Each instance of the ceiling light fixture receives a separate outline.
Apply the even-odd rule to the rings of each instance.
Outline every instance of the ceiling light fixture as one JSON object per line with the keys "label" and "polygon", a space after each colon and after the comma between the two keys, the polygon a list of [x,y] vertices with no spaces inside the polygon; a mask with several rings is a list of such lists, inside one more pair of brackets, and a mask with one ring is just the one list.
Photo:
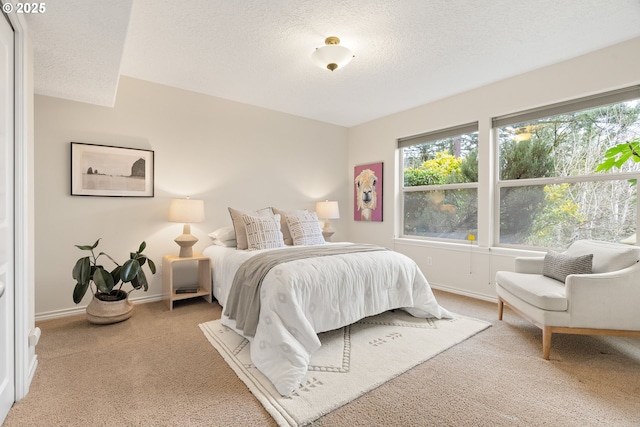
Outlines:
{"label": "ceiling light fixture", "polygon": [[331,36],[325,39],[325,46],[318,48],[313,52],[312,57],[317,64],[323,68],[328,68],[331,72],[338,68],[342,68],[348,64],[354,56],[352,52],[348,48],[339,45],[340,41],[338,37]]}

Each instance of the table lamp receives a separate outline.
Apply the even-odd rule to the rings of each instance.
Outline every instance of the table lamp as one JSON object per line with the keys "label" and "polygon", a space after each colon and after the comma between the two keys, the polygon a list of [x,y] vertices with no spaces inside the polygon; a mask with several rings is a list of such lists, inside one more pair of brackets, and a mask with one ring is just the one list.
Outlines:
{"label": "table lamp", "polygon": [[185,199],[173,199],[170,201],[169,216],[169,222],[179,222],[184,223],[183,234],[179,236],[174,240],[180,247],[179,257],[184,258],[193,256],[193,246],[198,240],[195,236],[191,235],[190,223],[194,223],[203,222],[205,218],[204,213],[204,205],[203,200],[196,200],[187,198]]}
{"label": "table lamp", "polygon": [[316,202],[316,213],[319,219],[324,219],[323,235],[327,241],[335,232],[335,230],[331,227],[329,219],[340,219],[338,201],[327,201],[321,202]]}

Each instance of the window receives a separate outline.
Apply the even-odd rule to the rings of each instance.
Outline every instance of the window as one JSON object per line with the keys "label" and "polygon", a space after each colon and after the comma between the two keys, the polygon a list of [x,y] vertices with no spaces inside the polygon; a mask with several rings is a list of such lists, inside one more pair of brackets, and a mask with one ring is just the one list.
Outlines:
{"label": "window", "polygon": [[493,120],[494,139],[498,145],[497,196],[497,210],[496,239],[500,244],[539,247],[565,248],[575,239],[593,239],[625,242],[635,244],[638,219],[636,182],[640,174],[640,151],[636,151],[640,142],[640,86],[544,108]]}
{"label": "window", "polygon": [[402,194],[402,236],[465,240],[469,234],[477,235],[478,141],[478,125],[475,123],[431,133],[400,139],[397,144],[400,149],[403,175]]}

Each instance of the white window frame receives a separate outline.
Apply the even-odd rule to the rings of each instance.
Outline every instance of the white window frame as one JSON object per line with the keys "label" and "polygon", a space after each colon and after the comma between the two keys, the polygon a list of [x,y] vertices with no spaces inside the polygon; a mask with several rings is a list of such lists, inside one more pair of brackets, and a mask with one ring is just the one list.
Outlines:
{"label": "white window frame", "polygon": [[[632,179],[640,179],[640,173],[628,172],[617,173],[611,172],[604,174],[592,174],[573,176],[535,178],[514,180],[501,180],[499,159],[500,151],[500,142],[498,136],[498,129],[507,125],[516,124],[578,111],[585,110],[632,100],[640,98],[640,85],[630,87],[538,108],[493,118],[492,123],[492,136],[494,152],[493,164],[495,165],[493,175],[495,186],[493,205],[494,210],[493,221],[493,242],[495,246],[523,249],[541,249],[533,246],[500,243],[500,196],[502,188],[553,185],[567,183],[625,180]],[[636,202],[636,230],[640,233],[640,196]]]}
{"label": "white window frame", "polygon": [[[436,241],[453,242],[461,242],[465,240],[457,239],[441,238],[425,236],[409,235],[404,233],[404,194],[412,192],[469,189],[475,188],[479,194],[479,182],[471,183],[445,184],[405,187],[404,184],[404,160],[403,149],[412,146],[441,140],[452,137],[476,132],[479,133],[479,126],[478,122],[473,122],[448,128],[407,137],[400,138],[397,140],[399,180],[399,202],[397,227],[397,231],[396,235],[402,238]],[[479,159],[480,153],[478,153],[478,163]],[[480,151],[479,145],[477,150]],[[477,227],[480,228],[479,222]]]}

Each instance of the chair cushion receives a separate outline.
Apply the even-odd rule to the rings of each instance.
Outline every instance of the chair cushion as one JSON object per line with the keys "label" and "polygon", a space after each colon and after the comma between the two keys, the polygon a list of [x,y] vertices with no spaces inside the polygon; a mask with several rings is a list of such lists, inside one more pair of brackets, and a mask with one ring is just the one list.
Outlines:
{"label": "chair cushion", "polygon": [[524,301],[543,310],[554,311],[566,311],[568,307],[565,291],[564,283],[540,274],[533,274],[519,273],[504,271],[499,271],[496,275],[496,283],[510,293]]}
{"label": "chair cushion", "polygon": [[568,275],[573,274],[592,274],[592,264],[593,254],[585,255],[574,257],[561,253],[550,251],[545,256],[543,263],[543,269],[542,274],[546,276],[564,283]]}
{"label": "chair cushion", "polygon": [[602,273],[620,270],[630,266],[637,262],[640,258],[640,247],[608,242],[592,240],[578,240],[571,245],[564,254],[575,257],[584,255],[593,254],[592,273]]}

